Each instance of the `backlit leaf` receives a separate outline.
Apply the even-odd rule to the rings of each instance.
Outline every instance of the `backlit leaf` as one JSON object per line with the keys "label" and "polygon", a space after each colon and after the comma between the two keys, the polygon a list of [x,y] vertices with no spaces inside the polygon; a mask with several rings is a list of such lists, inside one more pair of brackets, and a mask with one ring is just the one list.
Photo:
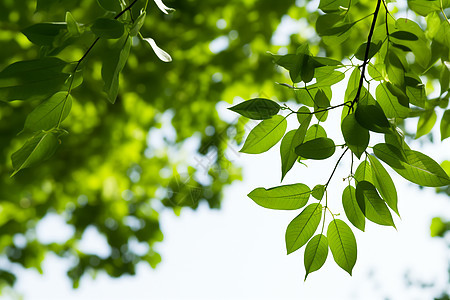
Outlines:
{"label": "backlit leaf", "polygon": [[291,221],[287,228],[285,237],[286,241],[287,255],[297,250],[307,243],[310,238],[312,237],[318,226],[320,222],[322,213],[322,205],[318,204],[310,204],[296,217]]}
{"label": "backlit leaf", "polygon": [[450,135],[450,110],[446,110],[443,115],[442,119],[441,120],[440,126],[441,140],[443,140],[449,137]]}
{"label": "backlit leaf", "polygon": [[380,197],[374,185],[367,181],[359,181],[356,186],[356,198],[359,206],[363,214],[371,221],[380,225],[392,226],[395,228],[391,213],[386,205],[384,200]]}
{"label": "backlit leaf", "polygon": [[318,234],[311,239],[306,246],[304,256],[304,264],[306,272],[305,277],[305,281],[309,274],[320,269],[326,261],[328,254],[328,242],[326,237],[322,234]]}
{"label": "backlit leaf", "polygon": [[449,177],[439,164],[429,157],[417,151],[409,150],[403,150],[404,158],[401,151],[393,145],[381,143],[376,145],[375,145],[373,149],[376,156],[394,169],[401,176],[410,181],[419,185],[433,187],[444,186],[450,184],[450,179]]}
{"label": "backlit leaf", "polygon": [[370,135],[368,130],[360,125],[357,121],[354,114],[349,114],[343,119],[341,126],[342,133],[345,141],[347,145],[354,154],[360,159],[362,155],[366,149],[369,143]]}
{"label": "backlit leaf", "polygon": [[365,229],[365,217],[360,208],[356,199],[356,189],[352,186],[348,185],[344,190],[342,196],[342,202],[345,213],[348,219],[354,226],[362,231],[366,230]]}
{"label": "backlit leaf", "polygon": [[372,181],[384,200],[393,211],[398,215],[399,215],[397,203],[398,201],[397,196],[397,192],[394,183],[391,178],[389,174],[383,166],[374,155],[368,155],[372,167],[373,181]]}
{"label": "backlit leaf", "polygon": [[14,171],[11,176],[12,177],[18,172],[23,169],[31,166],[37,163],[45,160],[52,156],[56,149],[59,143],[57,137],[51,132],[40,132],[28,140],[26,142],[19,150],[12,154],[11,158]]}
{"label": "backlit leaf", "polygon": [[353,233],[348,225],[343,221],[338,219],[334,219],[328,226],[327,234],[329,246],[335,261],[339,266],[351,275],[352,271],[357,259],[357,247],[356,240]]}
{"label": "backlit leaf", "polygon": [[304,184],[298,183],[296,184],[286,185],[270,188],[271,189],[259,188],[255,189],[250,193],[248,195],[254,202],[263,207],[271,209],[286,210],[291,210],[298,209],[305,206],[310,196],[311,192],[310,188]]}
{"label": "backlit leaf", "polygon": [[277,115],[269,119],[264,120],[257,125],[249,134],[245,142],[243,147],[240,152],[252,154],[257,154],[262,153],[268,150],[278,143],[281,139],[285,133],[287,126],[287,122],[285,118],[281,116]]}
{"label": "backlit leaf", "polygon": [[24,131],[29,131],[48,130],[58,125],[58,123],[63,121],[68,115],[71,109],[72,105],[72,97],[66,92],[58,92],[48,99],[43,102],[32,111],[27,117],[24,127]]}
{"label": "backlit leaf", "polygon": [[314,139],[303,143],[295,148],[295,153],[299,156],[310,159],[318,159],[316,160],[325,159],[331,157],[334,153],[336,147],[334,141],[328,138],[320,137],[321,138]]}
{"label": "backlit leaf", "polygon": [[227,108],[237,113],[241,114],[241,115],[250,119],[259,120],[269,119],[270,118],[278,113],[280,109],[280,105],[273,101],[268,99],[260,98],[256,98],[254,99],[248,100],[238,104],[232,107]]}

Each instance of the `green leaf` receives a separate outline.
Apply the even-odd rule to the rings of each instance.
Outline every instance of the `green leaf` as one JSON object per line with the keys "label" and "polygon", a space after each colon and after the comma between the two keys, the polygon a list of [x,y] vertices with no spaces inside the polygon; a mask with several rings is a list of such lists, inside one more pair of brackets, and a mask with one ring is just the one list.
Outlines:
{"label": "green leaf", "polygon": [[385,60],[386,70],[389,80],[389,81],[398,86],[403,86],[404,84],[404,80],[405,72],[404,67],[400,59],[394,50],[396,49],[389,48],[389,50],[387,53]]}
{"label": "green leaf", "polygon": [[[305,106],[301,106],[298,111],[297,116],[297,118],[300,124],[301,124],[310,118],[311,114],[311,111]],[[309,125],[310,120],[308,123],[308,127]]]}
{"label": "green leaf", "polygon": [[280,105],[273,101],[268,99],[260,98],[256,98],[254,99],[248,100],[238,104],[232,107],[227,108],[241,115],[250,119],[259,120],[269,119],[270,118],[278,113],[280,109]]}
{"label": "green leaf", "polygon": [[285,237],[286,241],[287,255],[297,250],[307,243],[310,238],[312,237],[318,226],[320,222],[322,213],[322,205],[318,204],[309,204],[300,214],[291,221],[287,228]]}
{"label": "green leaf", "polygon": [[11,176],[12,177],[18,172],[23,169],[31,166],[37,163],[45,160],[52,156],[56,149],[59,143],[57,137],[51,132],[40,132],[28,140],[26,142],[19,150],[12,154],[11,158],[14,171]]}
{"label": "green leaf", "polygon": [[[314,104],[315,102],[314,109],[315,112],[328,108],[330,105],[330,101],[326,95],[323,91],[319,89],[314,98]],[[315,117],[320,121],[322,122],[326,121],[328,115],[328,111],[324,111],[324,112],[315,113]]]}
{"label": "green leaf", "polygon": [[397,98],[399,104],[405,107],[405,108],[409,108],[409,100],[404,91],[398,87],[394,85],[390,82],[388,82],[387,81],[386,86],[389,92]]}
{"label": "green leaf", "polygon": [[343,80],[345,77],[344,73],[335,70],[336,66],[325,66],[323,67],[319,67],[315,69],[314,76],[316,79],[316,83],[313,84],[308,86],[309,89],[316,88],[320,88],[329,87]]}
{"label": "green leaf", "polygon": [[383,166],[374,155],[368,155],[372,168],[373,182],[375,186],[380,193],[382,197],[388,205],[396,214],[400,216],[398,209],[397,203],[398,201],[396,189],[394,183],[391,178],[389,174]]}
{"label": "green leaf", "polygon": [[[363,61],[364,61],[365,57],[365,54],[368,43],[366,42],[362,44],[361,44],[357,50],[355,54],[355,57],[360,60]],[[382,45],[381,41],[377,43],[370,43],[369,53],[368,57],[369,61],[380,49]]]}
{"label": "green leaf", "polygon": [[[387,118],[406,118],[409,116],[410,110],[409,108],[404,106],[399,103],[399,99],[391,93],[389,89],[387,84],[383,82],[378,85],[376,89],[376,97],[379,104],[382,108]],[[403,96],[406,97],[406,95]]]}
{"label": "green leaf", "polygon": [[343,221],[338,219],[334,219],[328,226],[327,234],[329,246],[335,261],[339,266],[351,275],[352,271],[357,259],[357,247],[356,240],[353,233],[348,225]]}
{"label": "green leaf", "polygon": [[67,65],[67,63],[55,57],[45,57],[37,60],[21,61],[17,62],[10,65],[0,72],[0,101],[27,100],[41,100],[47,98],[61,89],[66,80],[70,76],[62,71]]}
{"label": "green leaf", "polygon": [[58,92],[48,99],[43,102],[32,111],[27,117],[24,127],[24,131],[29,131],[48,130],[55,127],[67,117],[71,109],[72,103],[72,97],[66,92]]}
{"label": "green leaf", "polygon": [[362,154],[363,154],[369,143],[370,135],[368,130],[360,125],[357,121],[354,114],[350,114],[345,117],[341,125],[342,134],[347,145],[354,154],[360,159]]}
{"label": "green leaf", "polygon": [[334,153],[336,147],[334,141],[328,138],[321,137],[303,143],[295,148],[295,153],[299,156],[310,159],[315,159],[319,160],[324,159],[331,157]]}
{"label": "green leaf", "polygon": [[402,156],[402,152],[394,146],[389,144],[380,143],[380,144],[375,145],[373,149],[376,156],[394,169],[401,176],[410,181],[419,185],[433,187],[444,186],[450,184],[450,179],[440,165],[429,157],[417,151],[409,150],[403,150],[405,157]]}
{"label": "green leaf", "polygon": [[92,32],[96,35],[101,38],[110,39],[116,39],[121,38],[124,32],[124,24],[118,20],[112,19],[103,18],[99,18],[94,21],[94,23],[91,27]]}
{"label": "green leaf", "polygon": [[267,151],[280,141],[284,134],[286,130],[287,126],[287,122],[285,118],[281,116],[277,115],[269,119],[264,120],[255,127],[249,134],[245,142],[243,147],[240,152],[252,154],[258,154]]}
{"label": "green leaf", "polygon": [[355,172],[354,177],[357,182],[364,181],[366,181],[373,182],[372,173],[372,169],[370,164],[367,160],[363,160],[365,161],[362,161]]}
{"label": "green leaf", "polygon": [[353,22],[349,24],[342,16],[334,14],[324,14],[326,15],[321,15],[317,18],[316,25],[316,31],[319,36],[338,36],[336,37],[342,36],[357,23]]}
{"label": "green leaf", "polygon": [[342,8],[349,8],[351,3],[350,4],[350,0],[321,0],[319,5],[319,9],[320,9],[326,13],[338,12],[342,11]]}
{"label": "green leaf", "polygon": [[318,138],[322,138],[320,137],[326,138],[327,136],[325,129],[320,125],[318,124],[314,124],[308,129],[305,137],[304,142],[305,142]]}
{"label": "green leaf", "polygon": [[120,12],[122,9],[120,4],[120,0],[97,0],[97,2],[99,5],[99,6],[108,11],[115,12]]}
{"label": "green leaf", "polygon": [[354,187],[349,185],[344,189],[342,197],[342,202],[345,213],[348,219],[354,226],[362,231],[366,230],[365,229],[365,217],[360,208],[356,199],[356,191]]}
{"label": "green leaf", "polygon": [[318,234],[311,239],[306,246],[305,250],[304,259],[304,264],[306,273],[305,276],[305,281],[309,274],[320,269],[326,261],[328,254],[328,242],[326,237],[322,234]]}
{"label": "green leaf", "polygon": [[390,131],[390,124],[385,115],[382,109],[378,103],[371,99],[365,98],[359,101],[355,114],[356,119],[361,126],[371,131],[380,133],[384,133]]}
{"label": "green leaf", "polygon": [[124,36],[126,37],[121,38],[117,43],[104,54],[102,70],[101,72],[104,83],[103,90],[107,93],[109,102],[114,103],[117,97],[119,88],[119,76],[127,61],[130,51],[132,40],[129,36]]}
{"label": "green leaf", "polygon": [[296,184],[286,185],[275,187],[269,189],[261,188],[257,188],[248,194],[248,197],[252,199],[254,202],[263,207],[271,209],[284,210],[293,210],[298,209],[305,206],[310,196],[311,192],[310,188],[304,184],[298,183]]}
{"label": "green leaf", "polygon": [[66,13],[65,20],[67,25],[67,29],[70,34],[77,37],[80,35],[81,35],[81,30],[78,24],[72,15],[68,10]]}
{"label": "green leaf", "polygon": [[146,12],[144,11],[142,11],[140,15],[138,17],[134,22],[129,32],[130,36],[137,36],[145,21],[146,16]]}
{"label": "green leaf", "polygon": [[311,195],[318,200],[320,200],[322,199],[325,192],[326,187],[323,185],[317,184],[313,189]]}
{"label": "green leaf", "polygon": [[431,131],[435,124],[437,119],[437,116],[433,108],[430,110],[425,111],[420,115],[419,119],[416,132],[416,136],[415,137],[416,139],[422,136],[427,134]]}
{"label": "green leaf", "polygon": [[60,33],[62,31],[67,29],[66,23],[39,23],[30,26],[22,30],[22,33],[33,43],[40,46],[52,45],[56,38]]}
{"label": "green leaf", "polygon": [[418,37],[414,34],[412,32],[406,31],[397,31],[390,33],[390,37],[403,40],[414,41],[418,40]]}
{"label": "green leaf", "polygon": [[409,75],[405,75],[406,93],[407,96],[411,103],[412,104],[416,106],[424,108],[425,107],[425,103],[427,99],[424,86],[417,75],[411,74],[407,74]]}
{"label": "green leaf", "polygon": [[284,137],[281,142],[280,149],[280,153],[282,164],[282,175],[281,182],[289,170],[291,169],[298,157],[298,156],[295,152],[295,148],[303,142],[309,125],[312,117],[313,116],[309,115],[306,120],[305,119],[297,130],[293,130],[287,133]]}
{"label": "green leaf", "polygon": [[441,141],[449,137],[450,135],[450,110],[446,110],[443,115],[440,125]]}
{"label": "green leaf", "polygon": [[439,1],[441,0],[436,0],[432,1],[428,0],[409,0],[408,3],[409,8],[420,15],[425,16],[434,11],[438,11],[440,10],[440,6]]}
{"label": "green leaf", "polygon": [[356,190],[356,198],[359,206],[364,215],[371,221],[380,225],[391,226],[395,227],[391,214],[383,199],[379,195],[374,185],[367,181],[361,181],[357,183]]}

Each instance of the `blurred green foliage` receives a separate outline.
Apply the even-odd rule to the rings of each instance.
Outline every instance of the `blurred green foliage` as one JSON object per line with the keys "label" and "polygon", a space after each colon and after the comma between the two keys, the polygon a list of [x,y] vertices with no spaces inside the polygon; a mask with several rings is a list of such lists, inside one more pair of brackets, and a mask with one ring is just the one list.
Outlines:
{"label": "blurred green foliage", "polygon": [[[292,1],[277,1],[276,5],[270,0],[222,1],[177,0],[165,2],[177,11],[168,15],[162,13],[152,0],[148,3],[146,20],[141,30],[142,35],[154,38],[174,59],[170,64],[162,63],[147,45],[137,38],[133,38],[129,58],[120,76],[120,90],[115,104],[108,103],[106,94],[102,92],[102,62],[110,54],[111,40],[100,39],[81,65],[83,82],[76,78],[72,93],[72,110],[61,126],[70,133],[62,137],[58,148],[51,158],[19,172],[11,178],[13,170],[10,157],[31,135],[27,132],[17,135],[24,127],[26,118],[38,104],[40,100],[0,102],[0,254],[11,263],[42,271],[41,264],[46,255],[50,252],[74,262],[68,273],[75,288],[85,272],[104,271],[112,277],[135,273],[136,263],[145,262],[154,268],[162,259],[154,249],[154,244],[163,240],[158,214],[166,208],[179,215],[182,207],[196,208],[203,202],[212,208],[219,208],[224,187],[240,177],[240,171],[225,152],[228,146],[241,141],[244,122],[225,122],[219,118],[216,108],[218,101],[232,102],[235,96],[249,97],[256,91],[273,92],[275,69],[266,51],[278,51],[271,44],[272,37],[283,15],[287,13],[306,16],[306,9],[294,6]],[[106,11],[94,0],[49,0],[27,1],[1,0],[0,5],[0,70],[17,61],[36,59],[45,55],[55,55],[68,62],[79,60],[96,38],[91,32],[83,33],[78,37],[60,41],[59,48],[33,45],[21,31],[35,24],[45,22],[64,22],[68,10],[70,21],[89,26],[102,17],[113,18],[114,14]],[[44,243],[37,238],[36,228],[41,220],[52,214],[60,215],[73,230],[72,236],[63,243]],[[110,250],[107,256],[84,252],[78,246],[87,228],[95,229],[107,239]],[[0,280],[9,285],[13,284],[16,276],[6,269],[0,271]],[[225,46],[214,53],[210,49],[211,43],[219,38],[225,41]],[[136,18],[146,1],[139,0],[130,11]],[[138,252],[130,245],[135,242],[148,245],[146,253]],[[116,34],[102,32],[101,24],[96,24],[99,34]],[[72,32],[79,30],[72,26]]]}

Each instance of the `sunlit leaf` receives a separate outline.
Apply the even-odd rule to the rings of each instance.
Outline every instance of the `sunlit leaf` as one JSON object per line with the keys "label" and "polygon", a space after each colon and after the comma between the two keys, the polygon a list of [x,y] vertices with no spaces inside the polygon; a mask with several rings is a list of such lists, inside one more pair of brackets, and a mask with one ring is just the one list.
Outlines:
{"label": "sunlit leaf", "polygon": [[374,155],[368,155],[369,159],[371,163],[372,169],[373,178],[373,182],[375,186],[380,193],[384,200],[393,211],[399,216],[399,213],[397,203],[398,201],[397,196],[397,192],[394,183],[391,178],[389,174],[383,166]]}
{"label": "sunlit leaf", "polygon": [[415,137],[416,139],[422,136],[427,134],[431,131],[435,124],[437,119],[437,116],[434,110],[429,110],[424,112],[420,115],[418,123]]}
{"label": "sunlit leaf", "polygon": [[380,197],[374,185],[367,181],[359,181],[356,186],[356,197],[359,207],[364,215],[371,221],[380,225],[392,226],[395,228],[391,213],[386,205],[384,200]]}
{"label": "sunlit leaf", "polygon": [[58,92],[48,99],[43,102],[32,111],[28,116],[25,122],[24,131],[31,131],[48,130],[56,126],[65,119],[68,115],[71,109],[72,105],[72,97],[66,92]]}
{"label": "sunlit leaf", "polygon": [[354,226],[362,231],[366,230],[365,229],[365,217],[360,208],[356,199],[356,191],[354,187],[349,185],[344,190],[342,196],[342,202],[345,213],[348,219]]}
{"label": "sunlit leaf", "polygon": [[291,221],[287,228],[286,233],[286,241],[287,255],[297,250],[307,243],[309,239],[313,236],[320,222],[322,213],[322,205],[318,204],[310,204],[295,218]]}
{"label": "sunlit leaf", "polygon": [[277,115],[269,119],[264,120],[255,127],[249,134],[240,152],[252,154],[257,154],[262,153],[268,150],[278,143],[281,139],[285,133],[287,126],[287,122],[285,118],[281,116]]}
{"label": "sunlit leaf", "polygon": [[19,150],[12,154],[11,158],[14,171],[11,176],[11,177],[21,170],[29,167],[35,164],[43,161],[47,159],[52,156],[56,149],[59,143],[57,137],[51,132],[40,132],[28,140],[26,142]]}
{"label": "sunlit leaf", "polygon": [[311,195],[318,200],[321,200],[323,198],[325,191],[326,187],[323,185],[317,184],[313,189]]}
{"label": "sunlit leaf", "polygon": [[299,156],[310,159],[315,159],[319,160],[324,159],[331,157],[334,153],[336,147],[334,141],[328,138],[321,137],[303,143],[295,148],[295,153]]}
{"label": "sunlit leaf", "polygon": [[402,156],[402,152],[393,145],[381,143],[374,146],[373,150],[376,156],[387,164],[403,177],[408,180],[419,185],[433,187],[444,186],[450,184],[450,179],[449,177],[439,164],[429,157],[417,151],[409,150],[403,150],[405,157]]}
{"label": "sunlit leaf", "polygon": [[440,126],[441,140],[443,140],[449,137],[450,135],[450,110],[446,110],[443,115],[442,119],[441,120]]}
{"label": "sunlit leaf", "polygon": [[357,121],[354,114],[348,114],[344,119],[341,125],[342,134],[347,145],[350,149],[359,159],[364,152],[367,147],[369,143],[370,135],[368,130],[360,125]]}
{"label": "sunlit leaf", "polygon": [[326,261],[328,254],[328,242],[326,237],[322,234],[318,234],[311,239],[306,246],[305,250],[304,259],[304,264],[306,272],[305,277],[305,281],[309,274],[320,269]]}
{"label": "sunlit leaf", "polygon": [[305,206],[310,196],[311,192],[310,188],[304,184],[298,183],[296,184],[286,185],[275,187],[269,189],[261,188],[254,189],[248,196],[250,198],[256,203],[261,206],[266,208],[282,210],[289,210],[298,209]]}
{"label": "sunlit leaf", "polygon": [[287,133],[284,137],[281,142],[280,149],[280,153],[282,165],[282,176],[281,181],[294,164],[298,157],[298,156],[295,152],[295,148],[303,142],[309,125],[312,117],[313,116],[309,115],[306,120],[303,121],[300,126],[297,130],[293,130]]}
{"label": "sunlit leaf", "polygon": [[268,119],[277,114],[281,108],[279,104],[271,100],[262,98],[254,98],[256,99],[251,99],[238,104],[232,107],[227,108],[237,113],[241,114],[241,115],[250,119],[259,120]]}
{"label": "sunlit leaf", "polygon": [[334,219],[328,226],[327,234],[329,246],[334,258],[335,262],[343,269],[351,275],[352,271],[357,259],[357,247],[356,240],[353,233],[348,225],[343,221],[338,219]]}

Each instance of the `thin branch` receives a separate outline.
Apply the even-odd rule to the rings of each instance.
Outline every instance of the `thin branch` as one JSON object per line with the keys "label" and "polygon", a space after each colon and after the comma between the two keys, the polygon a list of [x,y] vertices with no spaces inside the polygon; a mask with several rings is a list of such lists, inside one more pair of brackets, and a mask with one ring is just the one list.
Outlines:
{"label": "thin branch", "polygon": [[325,185],[325,188],[327,188],[331,180],[334,175],[335,172],[343,157],[348,150],[349,148],[347,147],[343,153],[342,153],[337,162],[327,182]]}
{"label": "thin branch", "polygon": [[369,33],[367,43],[364,59],[364,60],[361,66],[361,73],[360,80],[357,92],[355,97],[350,106],[349,113],[353,110],[354,105],[358,102],[363,85],[363,84],[365,77],[365,73],[366,67],[369,62],[370,58],[369,60],[370,45],[374,31],[378,15],[382,0],[377,0],[377,5],[375,10],[373,19]]}

